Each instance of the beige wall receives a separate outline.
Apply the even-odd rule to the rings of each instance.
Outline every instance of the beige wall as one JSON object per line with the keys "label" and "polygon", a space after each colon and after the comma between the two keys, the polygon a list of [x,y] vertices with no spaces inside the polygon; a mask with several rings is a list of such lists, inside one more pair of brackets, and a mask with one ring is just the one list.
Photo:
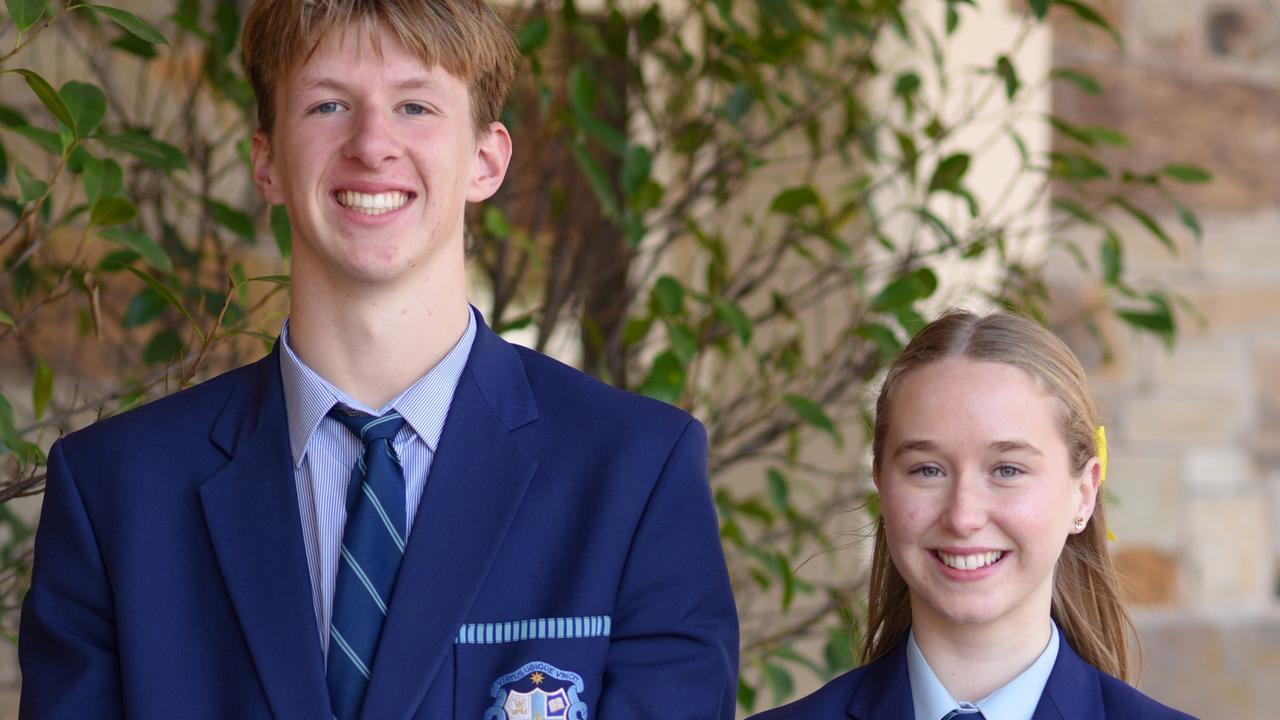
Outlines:
{"label": "beige wall", "polygon": [[[1110,0],[1109,9],[1125,40],[1124,52],[1104,37],[1068,22],[1056,25],[1055,62],[1093,72],[1108,89],[1097,99],[1062,86],[1054,97],[1054,112],[1082,123],[1118,127],[1130,136],[1133,145],[1123,156],[1134,169],[1151,170],[1173,161],[1201,164],[1216,175],[1208,186],[1175,186],[1177,197],[1199,213],[1205,232],[1200,244],[1167,213],[1159,217],[1178,240],[1179,254],[1173,258],[1132,222],[1118,224],[1129,235],[1127,265],[1138,277],[1182,293],[1204,316],[1203,326],[1185,311],[1174,351],[1113,324],[1105,328],[1117,347],[1117,362],[1105,367],[1090,353],[1095,390],[1106,412],[1113,456],[1110,489],[1118,501],[1110,523],[1119,539],[1115,547],[1147,649],[1147,671],[1142,687],[1152,694],[1204,718],[1272,718],[1280,704],[1280,586],[1280,197],[1280,5],[1270,0]],[[1068,269],[1073,262],[1056,257],[1050,269],[1067,304],[1092,298],[1097,287]],[[1063,328],[1081,349],[1089,345],[1075,329]]]}

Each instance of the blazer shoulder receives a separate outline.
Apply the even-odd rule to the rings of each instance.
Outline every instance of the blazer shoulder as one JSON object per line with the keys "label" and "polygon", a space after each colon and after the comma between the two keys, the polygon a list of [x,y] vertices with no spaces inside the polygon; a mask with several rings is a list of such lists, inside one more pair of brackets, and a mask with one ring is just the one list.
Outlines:
{"label": "blazer shoulder", "polygon": [[1108,717],[1129,720],[1198,720],[1195,717],[1164,705],[1123,681],[1102,672],[1098,671],[1104,704]]}
{"label": "blazer shoulder", "polygon": [[193,432],[207,436],[213,423],[226,406],[235,389],[247,381],[260,382],[274,365],[267,356],[255,362],[230,370],[196,385],[146,403],[140,406],[99,421],[67,435],[61,441],[68,452],[97,454],[112,452],[123,443],[134,443],[144,437],[160,442],[190,437]]}
{"label": "blazer shoulder", "polygon": [[526,347],[514,345],[523,364],[540,411],[562,412],[587,418],[598,414],[609,419],[611,425],[640,426],[677,426],[682,429],[694,419],[684,410],[660,401],[632,393],[608,384],[562,362]]}
{"label": "blazer shoulder", "polygon": [[836,677],[818,690],[803,698],[771,710],[752,716],[747,720],[833,720],[847,718],[846,709],[867,673],[869,666],[861,666]]}

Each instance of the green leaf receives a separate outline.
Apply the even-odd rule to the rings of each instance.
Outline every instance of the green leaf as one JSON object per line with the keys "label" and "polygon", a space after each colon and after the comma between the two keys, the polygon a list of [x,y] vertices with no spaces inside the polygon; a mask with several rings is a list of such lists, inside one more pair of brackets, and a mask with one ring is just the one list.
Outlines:
{"label": "green leaf", "polygon": [[698,352],[698,341],[692,330],[686,325],[676,322],[666,322],[668,337],[672,349],[681,361],[686,364],[692,361]]}
{"label": "green leaf", "polygon": [[510,236],[511,230],[510,224],[504,212],[497,205],[486,205],[482,222],[486,232],[496,238],[505,240]]}
{"label": "green leaf", "polygon": [[516,39],[517,46],[521,55],[528,55],[546,44],[550,34],[550,26],[546,16],[540,15],[531,20],[522,27]]}
{"label": "green leaf", "polygon": [[125,30],[141,39],[154,44],[170,45],[164,35],[153,27],[130,12],[107,6],[91,4],[87,4],[81,7],[87,7],[111,20]]}
{"label": "green leaf", "polygon": [[902,348],[901,343],[891,328],[879,323],[868,323],[856,330],[857,335],[872,342],[876,347],[882,360],[889,361],[896,357]]}
{"label": "green leaf", "polygon": [[576,64],[570,71],[568,83],[568,91],[570,102],[576,112],[587,117],[594,114],[597,97],[597,89],[595,81],[590,72],[582,64]]}
{"label": "green leaf", "polygon": [[1103,92],[1103,86],[1093,77],[1086,73],[1071,69],[1061,68],[1050,73],[1052,78],[1065,80],[1073,84],[1082,91],[1090,95],[1101,95]]}
{"label": "green leaf", "polygon": [[181,151],[169,144],[139,132],[126,132],[99,138],[101,142],[115,149],[129,154],[158,169],[170,171],[188,168],[188,161]]}
{"label": "green leaf", "polygon": [[641,394],[672,404],[678,402],[683,394],[686,376],[684,365],[673,351],[665,351],[655,358],[649,374],[640,388]]}
{"label": "green leaf", "polygon": [[627,148],[622,169],[622,188],[624,196],[630,198],[642,187],[649,178],[652,164],[652,156],[644,146],[632,145]]}
{"label": "green leaf", "polygon": [[291,223],[285,205],[275,205],[270,208],[270,223],[272,232],[278,248],[283,258],[289,258],[291,254],[292,236]]}
{"label": "green leaf", "polygon": [[678,280],[669,275],[662,275],[656,282],[652,291],[652,296],[658,310],[663,314],[669,317],[675,317],[683,313],[684,287]]}
{"label": "green leaf", "polygon": [[25,445],[17,431],[14,424],[14,415],[11,405],[4,396],[0,394],[0,444],[12,452],[18,453]]}
{"label": "green leaf", "polygon": [[47,81],[37,73],[31,70],[18,68],[13,70],[0,70],[0,72],[13,72],[22,75],[31,89],[55,118],[69,128],[74,128],[74,121],[61,97]]}
{"label": "green leaf", "polygon": [[811,400],[803,396],[795,394],[788,394],[783,397],[787,405],[808,424],[829,434],[839,447],[842,441],[839,431],[830,417],[823,408]]}
{"label": "green leaf", "polygon": [[1020,88],[1020,82],[1015,68],[1009,59],[1007,55],[1000,55],[997,61],[996,68],[996,73],[1004,81],[1007,98],[1011,100],[1014,98]]}
{"label": "green leaf", "polygon": [[766,470],[766,478],[769,498],[772,503],[780,509],[785,510],[789,504],[789,493],[788,484],[784,475],[776,468],[771,467]]}
{"label": "green leaf", "polygon": [[291,284],[291,277],[288,275],[268,275],[266,276],[256,276],[245,279],[242,284],[257,282],[264,282],[277,285],[288,288]]}
{"label": "green leaf", "polygon": [[1192,232],[1197,243],[1203,239],[1203,230],[1199,221],[1195,214],[1187,208],[1179,203],[1175,203],[1180,222]]}
{"label": "green leaf", "polygon": [[737,700],[738,704],[749,713],[754,709],[757,693],[754,687],[747,683],[741,676],[738,681]]}
{"label": "green leaf", "polygon": [[41,419],[52,395],[53,385],[53,371],[44,359],[37,359],[33,381],[32,398],[32,406],[35,419]]}
{"label": "green leaf", "polygon": [[30,140],[47,152],[55,156],[61,156],[63,147],[61,138],[58,133],[43,128],[27,125],[12,128],[13,132]]}
{"label": "green leaf", "polygon": [[1070,10],[1081,20],[1107,32],[1118,45],[1123,45],[1122,37],[1116,29],[1095,9],[1088,4],[1079,0],[1051,0],[1056,4]]}
{"label": "green leaf", "polygon": [[5,325],[12,328],[16,328],[16,323],[12,316],[0,309],[0,325]]}
{"label": "green leaf", "polygon": [[121,325],[126,328],[138,327],[146,324],[161,316],[163,312],[169,305],[163,297],[150,287],[145,287],[129,301],[121,321]]}
{"label": "green leaf", "polygon": [[0,124],[12,128],[29,124],[21,112],[14,108],[7,105],[0,104]]}
{"label": "green leaf", "polygon": [[1177,246],[1164,230],[1158,221],[1149,214],[1134,205],[1128,199],[1115,195],[1112,200],[1114,204],[1120,207],[1131,216],[1137,220],[1173,254],[1177,255]]}
{"label": "green leaf", "polygon": [[178,310],[192,327],[199,339],[203,342],[205,338],[204,333],[189,312],[168,287],[147,273],[131,266],[124,268],[135,275],[156,292],[171,306]]}
{"label": "green leaf", "polygon": [[159,56],[154,45],[143,40],[132,34],[126,32],[122,34],[110,43],[110,46],[121,50],[144,60],[151,60]]}
{"label": "green leaf", "polygon": [[960,183],[969,168],[970,156],[964,153],[958,153],[950,156],[941,161],[935,170],[930,182],[928,190],[930,193],[941,190],[956,192],[960,189]]}
{"label": "green leaf", "polygon": [[212,219],[218,224],[225,227],[246,240],[254,240],[254,232],[252,219],[245,213],[216,200],[209,200],[209,206]]}
{"label": "green leaf", "polygon": [[19,31],[23,32],[34,25],[48,10],[48,0],[4,0],[8,11]]}
{"label": "green leaf", "polygon": [[120,246],[135,252],[154,268],[166,273],[173,272],[173,263],[161,246],[144,232],[124,228],[114,227],[105,230],[100,233],[102,237]]}
{"label": "green leaf", "polygon": [[180,356],[184,348],[182,338],[175,332],[169,329],[160,329],[150,340],[143,351],[143,361],[149,365],[167,364]]}
{"label": "green leaf", "polygon": [[20,191],[20,203],[24,205],[43,197],[48,190],[48,186],[46,182],[32,176],[21,166],[15,166],[15,175],[19,185]]}
{"label": "green leaf", "polygon": [[1089,126],[1081,128],[1088,136],[1096,140],[1105,144],[1117,147],[1125,147],[1130,144],[1130,140],[1124,133],[1108,128],[1096,126]]}
{"label": "green leaf", "polygon": [[1101,264],[1103,271],[1103,279],[1106,284],[1114,286],[1119,282],[1123,274],[1123,246],[1119,238],[1114,232],[1108,231],[1105,236],[1100,248]]}
{"label": "green leaf", "polygon": [[1067,198],[1055,197],[1052,201],[1052,206],[1085,223],[1091,225],[1099,224],[1097,218],[1088,210],[1078,203]]}
{"label": "green leaf", "polygon": [[1028,0],[1028,3],[1032,10],[1035,16],[1039,20],[1043,20],[1046,16],[1049,6],[1052,0]]}
{"label": "green leaf", "polygon": [[228,57],[235,47],[239,36],[240,18],[237,3],[232,0],[218,0],[214,10],[213,18],[214,22],[214,31],[211,41],[213,47],[221,57]]}
{"label": "green leaf", "polygon": [[770,689],[774,705],[779,705],[794,693],[794,682],[790,673],[783,666],[766,662],[761,665],[765,682]]}
{"label": "green leaf", "polygon": [[1165,166],[1161,172],[1165,175],[1177,181],[1185,183],[1206,183],[1211,181],[1212,177],[1211,173],[1202,167],[1189,165],[1171,164]]}
{"label": "green leaf", "polygon": [[812,186],[806,185],[786,189],[779,193],[770,204],[770,212],[786,215],[796,215],[803,208],[812,205],[816,206],[820,205],[820,199]]}
{"label": "green leaf", "polygon": [[602,212],[605,217],[616,222],[621,216],[619,205],[612,186],[606,174],[596,159],[586,149],[580,142],[570,142],[570,148],[571,152],[579,168],[586,178],[601,207]]}
{"label": "green leaf", "polygon": [[917,301],[929,297],[937,288],[937,277],[931,269],[923,267],[916,270],[897,277],[872,298],[870,309],[874,312],[895,312],[900,309],[909,307]]}
{"label": "green leaf", "polygon": [[1167,348],[1172,349],[1174,338],[1176,334],[1176,323],[1171,310],[1166,300],[1155,293],[1147,295],[1151,303],[1151,310],[1133,310],[1119,309],[1115,311],[1117,316],[1135,328],[1150,332],[1159,336],[1163,339]]}
{"label": "green leaf", "polygon": [[90,214],[91,225],[100,226],[109,226],[123,224],[133,219],[137,213],[135,206],[127,199],[121,197],[101,198],[93,204]]}
{"label": "green leaf", "polygon": [[108,103],[101,89],[92,84],[75,81],[69,81],[64,84],[59,93],[74,123],[71,127],[77,137],[86,137],[92,134],[104,118]]}
{"label": "green leaf", "polygon": [[754,329],[754,325],[749,316],[735,303],[718,297],[713,300],[714,311],[719,318],[733,329],[744,347],[750,344]]}

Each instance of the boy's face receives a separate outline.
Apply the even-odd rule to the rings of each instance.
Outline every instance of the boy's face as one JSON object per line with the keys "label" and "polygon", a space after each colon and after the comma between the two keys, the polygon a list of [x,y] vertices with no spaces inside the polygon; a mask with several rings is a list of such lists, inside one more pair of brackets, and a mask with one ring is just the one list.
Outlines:
{"label": "boy's face", "polygon": [[506,129],[496,122],[482,138],[475,137],[467,84],[439,67],[428,69],[388,31],[381,36],[381,55],[375,52],[366,33],[350,28],[325,37],[309,60],[282,77],[276,89],[276,116],[270,138],[260,130],[253,138],[254,181],[266,200],[287,206],[294,232],[294,272],[320,272],[332,286],[431,284],[445,252],[461,252],[465,203],[484,200],[498,190],[512,150]]}

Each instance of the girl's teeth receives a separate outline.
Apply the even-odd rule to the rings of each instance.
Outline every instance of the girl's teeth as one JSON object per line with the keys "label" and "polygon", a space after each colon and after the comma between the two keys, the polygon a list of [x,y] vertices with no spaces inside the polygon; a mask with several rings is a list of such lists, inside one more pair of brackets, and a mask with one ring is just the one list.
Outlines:
{"label": "girl's teeth", "polygon": [[938,551],[937,555],[942,562],[949,567],[961,570],[974,570],[994,563],[1004,555],[1002,551],[994,551],[965,555],[954,555]]}

